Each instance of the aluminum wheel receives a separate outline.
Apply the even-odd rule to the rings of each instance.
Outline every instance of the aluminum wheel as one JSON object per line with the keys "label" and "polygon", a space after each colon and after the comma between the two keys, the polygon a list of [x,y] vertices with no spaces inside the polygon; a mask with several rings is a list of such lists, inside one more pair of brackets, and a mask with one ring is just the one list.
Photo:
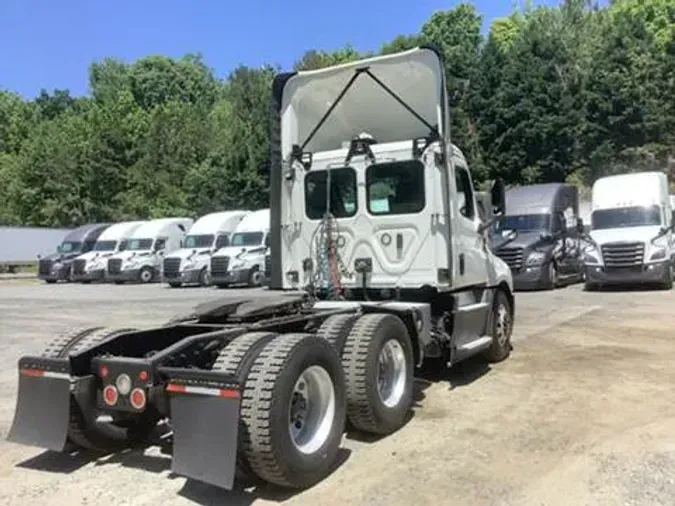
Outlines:
{"label": "aluminum wheel", "polygon": [[336,407],[336,394],[332,380],[328,372],[322,366],[314,365],[304,370],[296,382],[292,395],[289,407],[289,429],[292,442],[301,453],[308,454],[315,453],[329,438],[334,422]]}
{"label": "aluminum wheel", "polygon": [[501,303],[498,307],[496,315],[496,328],[497,340],[500,346],[505,346],[509,338],[510,332],[510,316],[507,308]]}
{"label": "aluminum wheel", "polygon": [[385,405],[390,408],[397,406],[404,394],[406,385],[407,365],[404,351],[399,341],[392,339],[385,343],[380,352],[378,359],[378,370],[377,374],[378,392],[380,398]]}
{"label": "aluminum wheel", "polygon": [[153,274],[151,270],[149,269],[143,269],[140,274],[140,278],[143,283],[147,283],[151,281],[152,279]]}

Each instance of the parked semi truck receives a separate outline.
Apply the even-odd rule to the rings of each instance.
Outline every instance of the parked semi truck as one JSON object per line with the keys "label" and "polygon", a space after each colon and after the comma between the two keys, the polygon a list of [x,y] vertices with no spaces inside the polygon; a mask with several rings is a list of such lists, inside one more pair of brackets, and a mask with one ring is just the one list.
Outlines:
{"label": "parked semi truck", "polygon": [[248,211],[239,210],[213,213],[204,216],[197,220],[191,228],[182,243],[181,248],[165,256],[163,270],[164,281],[172,287],[179,287],[185,284],[198,284],[202,286],[207,286],[211,284],[209,266],[211,255],[218,250],[229,246],[231,237],[237,227],[248,213]]}
{"label": "parked semi truck", "polygon": [[72,261],[72,280],[84,283],[89,283],[93,281],[101,281],[105,280],[107,261],[109,257],[123,251],[126,247],[129,239],[138,228],[145,222],[143,221],[129,221],[112,225],[102,232],[91,250],[78,256]]}
{"label": "parked semi truck", "polygon": [[140,226],[129,239],[124,251],[118,253],[108,258],[106,278],[118,284],[129,282],[148,283],[161,280],[162,259],[164,255],[178,249],[187,231],[195,221],[191,218],[177,217],[175,218],[163,218],[149,221]]}
{"label": "parked semi truck", "polygon": [[583,222],[579,216],[579,205],[578,190],[575,186],[561,183],[548,183],[514,187],[506,192],[506,213],[496,221],[493,230],[492,245],[497,255],[509,265],[513,275],[515,289],[553,289],[562,284],[581,281],[583,277],[583,253],[580,241],[584,234]]}
{"label": "parked semi truck", "polygon": [[674,225],[668,179],[665,173],[653,171],[610,176],[598,179],[592,187],[591,245],[587,247],[584,259],[585,267],[585,286],[588,291],[607,285],[659,284],[665,289],[671,289],[673,282],[673,261],[675,254],[673,231]]}
{"label": "parked semi truck", "polygon": [[263,209],[249,213],[238,225],[228,247],[223,248],[214,253],[211,258],[210,271],[213,284],[220,288],[224,288],[234,284],[246,284],[253,287],[262,285],[264,281],[265,263],[265,253],[269,244],[270,209]]}
{"label": "parked semi truck", "polygon": [[[449,138],[449,113],[441,52],[428,46],[315,71],[280,74],[273,81],[270,189],[271,288],[207,302],[164,326],[139,330],[99,328],[81,329],[59,337],[41,355],[20,358],[18,406],[8,439],[60,451],[70,443],[81,447],[122,448],[148,435],[159,419],[168,419],[173,434],[172,472],[228,489],[233,487],[235,471],[284,487],[307,488],[327,476],[334,467],[347,421],[364,433],[386,435],[402,428],[413,405],[414,368],[434,359],[450,366],[479,353],[492,362],[509,357],[514,308],[511,271],[486,247],[486,225],[480,222],[470,170],[461,152]],[[494,214],[504,211],[504,185],[497,180],[491,191]]]}
{"label": "parked semi truck", "polygon": [[51,254],[38,257],[38,278],[43,280],[48,283],[55,283],[58,281],[72,281],[72,263],[75,258],[82,254],[92,250],[98,238],[111,224],[88,224],[77,228],[68,233],[57,247],[57,251]]}

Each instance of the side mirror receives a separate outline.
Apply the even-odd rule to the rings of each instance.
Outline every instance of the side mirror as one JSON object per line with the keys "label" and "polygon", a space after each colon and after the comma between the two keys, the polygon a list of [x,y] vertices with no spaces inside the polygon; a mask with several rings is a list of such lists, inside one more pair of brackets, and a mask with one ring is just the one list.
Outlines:
{"label": "side mirror", "polygon": [[491,190],[491,201],[493,209],[493,213],[496,215],[503,214],[505,211],[505,185],[502,179],[497,179],[493,184]]}
{"label": "side mirror", "polygon": [[582,218],[577,218],[576,225],[576,229],[577,233],[582,234],[586,233],[585,232],[585,228],[584,226],[583,219]]}

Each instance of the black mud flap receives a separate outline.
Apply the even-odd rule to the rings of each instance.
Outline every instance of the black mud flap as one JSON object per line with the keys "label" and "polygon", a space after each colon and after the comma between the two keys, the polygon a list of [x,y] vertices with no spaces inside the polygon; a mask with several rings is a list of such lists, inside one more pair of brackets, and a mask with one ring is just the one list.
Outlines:
{"label": "black mud flap", "polygon": [[189,371],[178,369],[161,368],[161,372],[168,377],[167,392],[170,397],[170,413],[173,430],[173,448],[172,471],[176,474],[197,480],[229,490],[233,488],[236,466],[241,389],[232,377],[209,371]]}
{"label": "black mud flap", "polygon": [[68,360],[59,359],[48,359],[37,357],[22,357],[19,362],[19,383],[17,403],[14,419],[7,438],[8,441],[26,445],[40,447],[60,452],[66,448],[70,409],[71,383]]}

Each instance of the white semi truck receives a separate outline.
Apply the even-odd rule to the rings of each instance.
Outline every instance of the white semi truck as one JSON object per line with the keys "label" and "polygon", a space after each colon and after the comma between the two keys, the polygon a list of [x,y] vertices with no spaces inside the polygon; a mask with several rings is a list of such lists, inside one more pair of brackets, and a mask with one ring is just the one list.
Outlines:
{"label": "white semi truck", "polygon": [[132,281],[143,283],[148,283],[161,280],[162,259],[166,254],[178,249],[187,231],[195,221],[191,218],[178,217],[150,220],[139,227],[129,239],[124,251],[118,253],[108,258],[106,278],[118,284]]}
{"label": "white semi truck", "polygon": [[172,287],[179,287],[185,284],[198,284],[202,286],[207,286],[211,284],[209,271],[211,255],[215,252],[230,245],[231,237],[237,227],[249,212],[242,210],[211,213],[199,218],[190,229],[182,243],[181,248],[165,256],[163,268],[163,279]]}
{"label": "white semi truck", "polygon": [[265,281],[265,253],[269,244],[270,209],[262,209],[250,213],[240,222],[231,239],[229,246],[221,249],[212,255],[210,269],[212,283],[221,289],[233,284],[246,284],[250,286],[259,286]]}
{"label": "white semi truck", "polygon": [[[172,429],[172,472],[231,490],[236,472],[294,490],[310,487],[329,475],[334,468],[348,419],[353,428],[367,434],[388,435],[404,427],[413,406],[414,367],[435,359],[450,367],[477,353],[493,363],[509,357],[515,308],[510,268],[487,248],[489,219],[482,223],[468,165],[449,137],[449,113],[442,55],[436,48],[427,46],[320,70],[277,75],[273,82],[270,188],[271,288],[208,301],[165,325],[141,330],[84,328],[57,338],[41,356],[21,357],[18,405],[8,440],[61,451],[71,445],[118,450],[150,436],[156,423],[167,418]],[[497,217],[504,210],[504,185],[497,181],[492,188],[492,209]]]}
{"label": "white semi truck", "polygon": [[668,179],[665,173],[653,171],[610,176],[598,179],[592,188],[592,207],[590,236],[592,244],[587,246],[584,259],[585,269],[585,286],[588,291],[607,285],[659,284],[667,290],[673,287],[673,259],[675,255],[673,231],[673,210],[669,193]]}
{"label": "white semi truck", "polygon": [[111,256],[124,250],[126,247],[128,240],[139,227],[146,222],[142,221],[129,221],[115,224],[106,229],[98,238],[92,250],[76,257],[72,264],[72,280],[84,283],[89,283],[93,281],[104,281],[107,264],[107,259]]}

